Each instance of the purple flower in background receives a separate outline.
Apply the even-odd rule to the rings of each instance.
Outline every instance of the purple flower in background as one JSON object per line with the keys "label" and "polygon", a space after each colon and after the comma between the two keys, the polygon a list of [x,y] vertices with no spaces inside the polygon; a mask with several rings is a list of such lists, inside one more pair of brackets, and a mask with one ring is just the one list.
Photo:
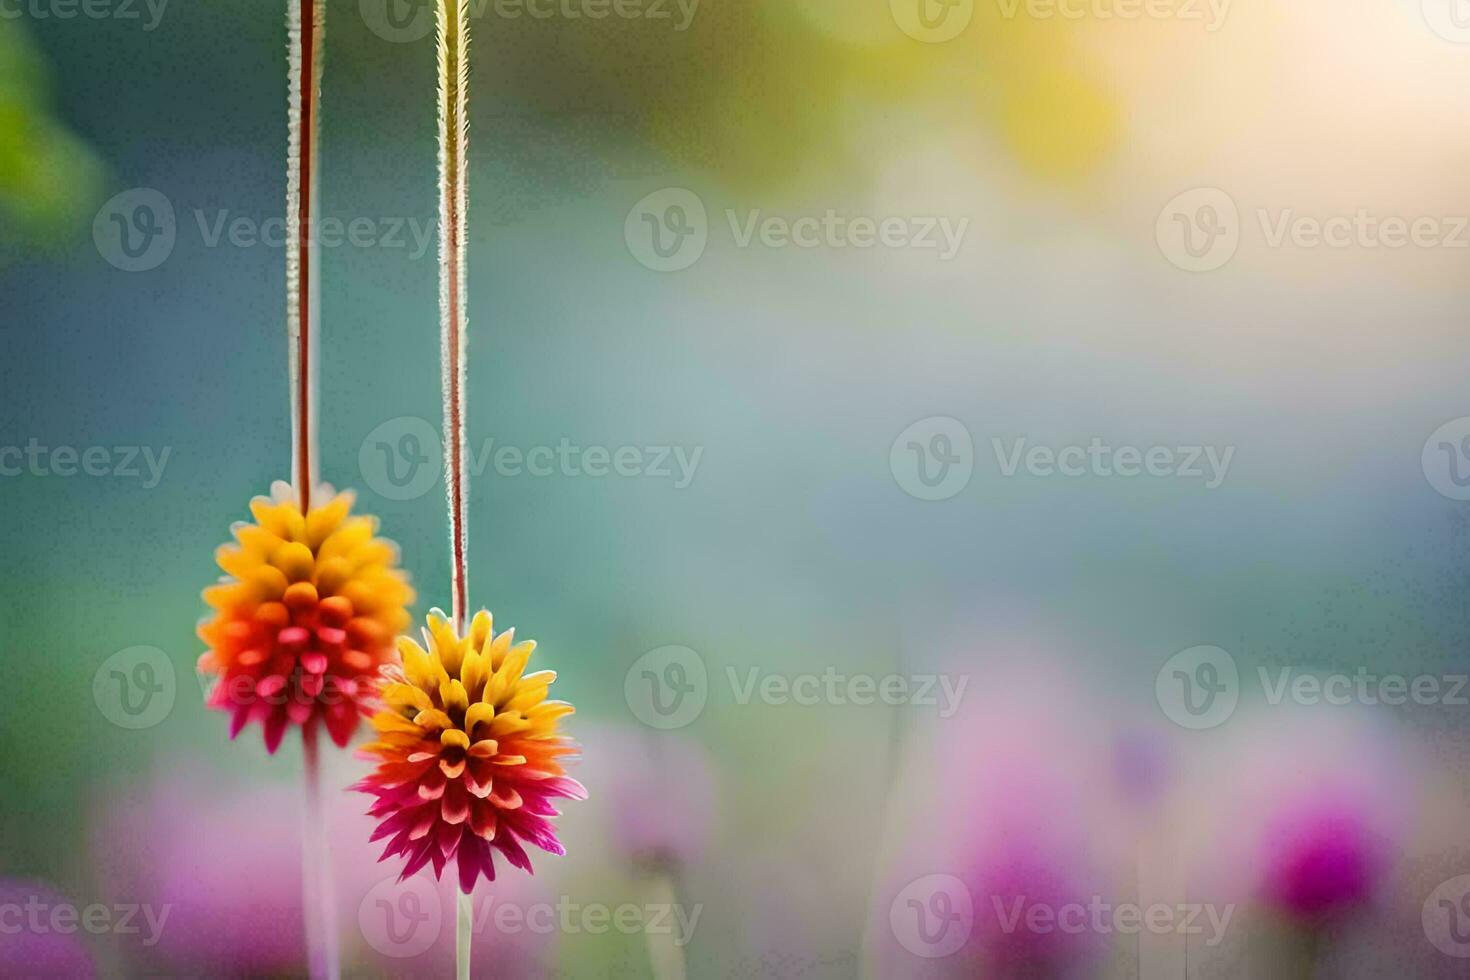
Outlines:
{"label": "purple flower in background", "polygon": [[[96,975],[91,958],[79,935],[82,931],[78,916],[83,907],[71,903],[51,888],[38,882],[8,878],[0,880],[0,909],[10,910],[0,928],[0,977],[51,977],[90,978]],[[75,910],[77,915],[69,915],[60,924],[65,931],[57,928],[52,916],[56,909]]]}
{"label": "purple flower in background", "polygon": [[1107,748],[1067,673],[1051,667],[1042,656],[1032,654],[998,667],[1001,679],[972,695],[962,712],[916,737],[905,755],[902,780],[893,789],[893,832],[899,834],[896,863],[882,876],[870,920],[870,953],[876,975],[945,978],[1085,976],[1106,949],[1110,938],[1093,925],[1089,908],[1100,902],[1121,902],[1116,875],[1123,843],[1122,825],[1104,805],[1117,790]]}
{"label": "purple flower in background", "polygon": [[634,865],[645,868],[694,864],[701,859],[713,831],[717,801],[717,784],[714,766],[703,746],[674,734],[602,725],[585,735],[583,753],[587,760],[586,771],[593,780],[588,784],[596,799],[606,800],[611,847]]}
{"label": "purple flower in background", "polygon": [[1360,800],[1328,794],[1286,800],[1270,817],[1263,836],[1261,894],[1265,900],[1300,922],[1313,923],[1369,901],[1386,874],[1390,859],[1387,842],[1373,826],[1373,812]]}
{"label": "purple flower in background", "polygon": [[1310,929],[1370,904],[1389,880],[1396,852],[1408,842],[1418,804],[1409,788],[1417,784],[1392,731],[1353,716],[1289,715],[1241,720],[1235,736],[1218,747],[1218,756],[1202,758],[1197,768],[1203,782],[1193,794],[1191,816],[1200,890],[1219,900],[1257,900],[1299,926]]}
{"label": "purple flower in background", "polygon": [[132,954],[147,962],[161,961],[176,968],[229,976],[298,970],[305,956],[301,913],[300,796],[287,786],[259,785],[212,791],[207,780],[181,773],[109,801],[97,832],[95,862],[111,900],[171,905],[169,920],[154,945],[145,947],[142,937],[122,937],[135,941]]}
{"label": "purple flower in background", "polygon": [[1173,777],[1169,746],[1165,738],[1156,732],[1139,729],[1125,731],[1118,739],[1114,747],[1114,770],[1121,791],[1130,802],[1146,806],[1156,802],[1166,793]]}
{"label": "purple flower in background", "polygon": [[[156,779],[120,790],[107,801],[94,834],[96,867],[106,901],[170,904],[169,915],[156,944],[144,944],[145,936],[121,936],[129,963],[139,968],[209,976],[301,975],[307,951],[301,916],[301,800],[292,785],[222,779],[194,763],[175,763]],[[327,760],[324,776],[338,928],[348,966],[379,976],[446,976],[454,965],[454,903],[451,889],[419,879],[397,884],[397,872],[377,863],[380,846],[368,842],[373,823],[359,797],[344,788],[359,774],[353,760],[344,754]],[[503,883],[476,902],[475,976],[536,977],[547,975],[556,935],[524,927],[505,929],[495,915],[501,906],[513,906],[521,921],[531,908],[554,908],[556,897],[543,879],[520,876]]]}

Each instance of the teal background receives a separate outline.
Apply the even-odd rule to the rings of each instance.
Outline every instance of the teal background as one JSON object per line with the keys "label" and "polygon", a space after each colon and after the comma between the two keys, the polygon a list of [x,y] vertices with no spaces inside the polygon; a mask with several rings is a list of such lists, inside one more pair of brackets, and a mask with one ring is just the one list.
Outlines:
{"label": "teal background", "polygon": [[[471,443],[702,446],[695,481],[484,476],[471,488],[471,599],[538,641],[579,721],[636,725],[622,697],[624,673],[643,652],[671,643],[697,649],[711,669],[913,671],[965,664],[983,689],[988,661],[970,655],[998,631],[1036,637],[1112,724],[1177,734],[1154,703],[1154,673],[1172,653],[1204,642],[1230,649],[1242,667],[1289,662],[1308,670],[1466,671],[1467,505],[1435,494],[1420,468],[1423,441],[1443,422],[1467,414],[1464,263],[1399,253],[1243,257],[1213,275],[1188,275],[1166,264],[1151,237],[1159,206],[1199,180],[1129,171],[1130,149],[1146,142],[1121,83],[1052,32],[945,56],[938,76],[984,84],[1030,50],[1091,66],[1087,90],[1113,107],[1099,147],[1085,134],[1040,164],[998,137],[997,114],[957,112],[946,91],[910,81],[917,55],[850,54],[758,3],[709,4],[687,36],[624,25],[604,44],[583,24],[477,30],[472,101],[469,421]],[[23,31],[48,65],[51,112],[91,150],[100,176],[76,187],[76,215],[18,249],[0,272],[0,443],[167,447],[172,454],[157,488],[109,478],[3,478],[0,637],[6,707],[0,713],[0,874],[44,878],[81,897],[97,888],[91,826],[115,789],[188,762],[249,781],[294,781],[295,747],[269,761],[254,736],[232,744],[193,684],[201,588],[216,577],[212,551],[290,463],[281,250],[203,246],[192,211],[222,209],[263,221],[283,206],[285,43],[277,4],[175,1],[154,33],[110,22],[0,21],[0,33]],[[694,886],[755,902],[729,875],[753,839],[777,857],[809,857],[824,901],[805,950],[819,975],[846,976],[862,941],[869,859],[892,845],[879,818],[901,714],[884,708],[742,707],[717,685],[705,715],[686,732],[719,762],[722,826]],[[324,254],[320,383],[322,475],[381,518],[419,592],[415,617],[448,600],[443,494],[387,501],[363,484],[358,449],[375,426],[401,415],[439,420],[437,278],[433,256],[347,246]],[[434,217],[433,46],[385,43],[336,0],[330,6],[321,199],[328,216]],[[828,207],[887,213],[875,188],[921,188],[974,220],[955,262],[867,253],[735,248],[724,209],[819,214]],[[1001,478],[989,453],[991,436],[1055,445],[1099,436],[1114,443],[1237,446],[1226,484],[1208,493],[1191,480]],[[711,212],[710,250],[691,270],[660,275],[636,263],[623,242],[624,217],[639,198],[668,185],[695,189]],[[928,504],[905,495],[888,469],[889,445],[912,422],[935,414],[962,419],[976,440],[976,475],[954,500]],[[91,217],[106,198],[134,186],[160,189],[179,212],[179,245],[160,268],[131,275],[107,265],[91,243]],[[138,732],[114,728],[92,703],[92,676],[110,654],[135,644],[164,649],[178,672],[178,702],[163,724]],[[1466,708],[1379,709],[1464,808]],[[730,975],[746,949],[734,909],[691,947],[695,975]],[[771,84],[732,119],[731,81],[765,63]],[[959,161],[936,186],[907,153],[935,145]],[[573,850],[570,874],[616,877],[609,854]],[[92,944],[101,962],[142,968],[102,937]],[[1463,180],[1445,179],[1445,206],[1467,208]],[[1387,175],[1362,197],[1415,190]],[[1245,152],[1266,173],[1276,152],[1264,143]],[[573,967],[607,952],[566,952]],[[1066,100],[1040,127],[1071,117]]]}

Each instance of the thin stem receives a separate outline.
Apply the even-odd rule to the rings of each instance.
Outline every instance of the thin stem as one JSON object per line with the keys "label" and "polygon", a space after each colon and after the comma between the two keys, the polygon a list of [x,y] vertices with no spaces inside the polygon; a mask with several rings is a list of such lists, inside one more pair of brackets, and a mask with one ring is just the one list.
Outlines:
{"label": "thin stem", "polygon": [[315,384],[319,320],[319,269],[316,240],[318,202],[316,162],[320,127],[319,113],[326,0],[288,0],[289,70],[287,208],[287,315],[293,451],[292,474],[303,512],[309,509],[317,472]]}
{"label": "thin stem", "polygon": [[[652,976],[657,980],[684,980],[686,973],[685,959],[680,939],[673,931],[644,929],[645,945],[649,957]],[[665,917],[665,921],[680,921],[679,917],[669,914],[676,906],[678,890],[673,872],[661,871],[650,877],[648,899],[649,907]],[[681,938],[687,943],[688,935]]]}
{"label": "thin stem", "polygon": [[[325,0],[288,0],[287,26],[289,39],[287,202],[287,317],[292,433],[292,474],[303,513],[309,510],[316,473],[315,353],[318,340],[319,271],[316,259],[317,157]],[[302,728],[304,788],[302,886],[310,975],[335,980],[341,973],[327,833],[321,799],[317,726],[309,723]]]}
{"label": "thin stem", "polygon": [[310,977],[336,980],[340,975],[340,959],[335,901],[330,870],[330,852],[321,797],[318,728],[313,723],[302,726],[304,794],[302,874],[303,888],[303,907],[305,915]]}
{"label": "thin stem", "polygon": [[[1144,831],[1140,834],[1135,850],[1135,864],[1138,906],[1147,909],[1160,905],[1180,908],[1188,899],[1188,886],[1184,859],[1174,827],[1179,825],[1177,812],[1161,809],[1144,816]],[[1184,933],[1160,933],[1145,929],[1139,931],[1137,943],[1140,977],[1166,979],[1188,977],[1188,936]]]}
{"label": "thin stem", "polygon": [[444,438],[451,547],[452,617],[458,629],[464,630],[467,612],[467,496],[465,403],[467,310],[465,279],[468,121],[467,102],[469,23],[467,0],[440,0],[438,7],[438,36],[439,156],[441,204],[441,335],[443,357],[444,415]]}
{"label": "thin stem", "polygon": [[472,897],[456,888],[457,902],[456,950],[456,973],[458,980],[469,980],[473,921]]}

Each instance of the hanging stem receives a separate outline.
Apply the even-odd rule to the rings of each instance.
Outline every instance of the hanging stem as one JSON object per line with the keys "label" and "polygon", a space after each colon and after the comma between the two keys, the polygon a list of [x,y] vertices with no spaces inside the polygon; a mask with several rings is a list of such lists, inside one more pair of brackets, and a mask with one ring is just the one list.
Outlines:
{"label": "hanging stem", "polygon": [[303,906],[306,923],[309,971],[311,977],[335,980],[341,975],[335,900],[330,871],[329,837],[325,830],[325,817],[321,801],[318,727],[312,723],[302,726],[305,803],[303,821]]}
{"label": "hanging stem", "polygon": [[309,509],[317,472],[315,391],[319,298],[319,273],[316,238],[318,204],[316,163],[320,126],[319,113],[326,0],[288,0],[289,68],[287,208],[287,314],[293,457],[292,474],[303,513]]}
{"label": "hanging stem", "polygon": [[444,438],[451,547],[452,618],[459,630],[465,629],[467,602],[466,550],[467,546],[467,437],[465,420],[466,340],[467,306],[465,279],[467,184],[466,156],[468,141],[467,96],[469,33],[467,0],[440,0],[438,7],[438,43],[439,151],[441,214],[440,287],[444,401]]}
{"label": "hanging stem", "polygon": [[[286,271],[292,459],[292,476],[303,514],[309,510],[317,473],[315,389],[318,334],[319,280],[316,246],[318,196],[316,166],[326,0],[287,0],[288,64],[287,267]],[[328,842],[321,799],[317,726],[309,722],[302,727],[304,788],[302,886],[310,976],[335,980],[341,972]]]}
{"label": "hanging stem", "polygon": [[[469,33],[467,0],[442,0],[437,4],[440,213],[440,287],[444,442],[451,550],[451,616],[457,631],[463,634],[467,620],[467,434],[465,418],[465,392],[467,368],[467,300],[465,282],[468,129],[467,102]],[[456,956],[457,978],[467,980],[470,976],[473,916],[471,896],[457,890]]]}

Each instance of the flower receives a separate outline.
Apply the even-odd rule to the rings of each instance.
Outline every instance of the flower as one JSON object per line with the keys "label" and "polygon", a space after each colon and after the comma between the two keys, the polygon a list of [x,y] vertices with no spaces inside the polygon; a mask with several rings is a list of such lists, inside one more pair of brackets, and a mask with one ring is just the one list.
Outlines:
{"label": "flower", "polygon": [[1369,902],[1385,878],[1391,864],[1388,841],[1376,831],[1370,801],[1326,793],[1285,801],[1271,816],[1262,839],[1262,878],[1260,889],[1264,899],[1301,923],[1313,924]]}
{"label": "flower", "polygon": [[1424,805],[1413,760],[1396,729],[1366,714],[1326,714],[1298,711],[1247,715],[1231,724],[1238,730],[1201,761],[1184,826],[1191,831],[1192,891],[1217,903],[1257,901],[1294,928],[1313,933],[1326,930],[1370,910],[1392,888]]}
{"label": "flower", "polygon": [[371,720],[380,737],[362,750],[365,757],[379,759],[376,771],[354,787],[377,797],[368,813],[382,820],[371,839],[391,838],[380,860],[399,854],[406,858],[403,879],[432,862],[437,877],[451,859],[457,859],[460,889],[470,894],[480,874],[494,881],[493,847],[514,866],[532,872],[522,839],[558,856],[565,853],[548,818],[558,816],[552,798],[586,799],[586,789],[565,774],[560,760],[577,752],[575,742],[556,733],[558,719],[575,711],[569,703],[546,699],[554,671],[523,674],[535,647],[533,640],[514,643],[514,629],[494,635],[492,615],[483,610],[476,614],[464,639],[437,608],[427,616],[426,649],[405,636],[398,641],[402,662],[383,668],[382,707]]}
{"label": "flower", "polygon": [[606,829],[608,846],[636,869],[664,871],[700,862],[706,851],[715,826],[719,800],[716,767],[701,744],[682,738],[678,733],[641,731],[618,725],[600,725],[590,731],[584,730],[589,768],[599,778],[590,788],[607,805],[606,819],[599,821]]}
{"label": "flower", "polygon": [[288,785],[224,779],[188,757],[170,757],[151,779],[118,783],[97,809],[91,860],[109,902],[144,901],[171,912],[159,936],[151,936],[146,928],[120,939],[132,961],[130,973],[211,976],[288,975],[301,972],[305,945],[301,911],[300,795]]}
{"label": "flower", "polygon": [[218,564],[230,576],[202,593],[216,614],[197,630],[210,649],[199,660],[199,670],[220,678],[208,700],[209,706],[232,712],[231,738],[252,720],[262,722],[267,750],[274,753],[288,725],[314,726],[321,719],[337,746],[347,745],[370,698],[377,670],[393,656],[392,640],[410,622],[406,606],[415,597],[404,573],[397,568],[397,547],[376,536],[376,518],[351,514],[354,495],[323,486],[317,491],[324,502],[304,515],[288,484],[276,482],[270,498],[256,497],[250,504],[256,523],[239,523],[231,530],[239,545],[223,545],[216,553]]}
{"label": "flower", "polygon": [[[1116,907],[1132,890],[1127,878],[1127,822],[1108,803],[1115,793],[1101,717],[1087,702],[1078,671],[1040,642],[1023,635],[979,634],[967,651],[969,671],[984,671],[990,682],[967,697],[954,715],[914,729],[897,758],[884,822],[895,836],[880,869],[870,911],[866,973],[943,979],[1093,976],[1108,954],[1108,939],[1093,927],[1076,928],[1074,916],[1102,901]],[[1050,926],[1035,924],[1041,914],[1056,916]]]}

